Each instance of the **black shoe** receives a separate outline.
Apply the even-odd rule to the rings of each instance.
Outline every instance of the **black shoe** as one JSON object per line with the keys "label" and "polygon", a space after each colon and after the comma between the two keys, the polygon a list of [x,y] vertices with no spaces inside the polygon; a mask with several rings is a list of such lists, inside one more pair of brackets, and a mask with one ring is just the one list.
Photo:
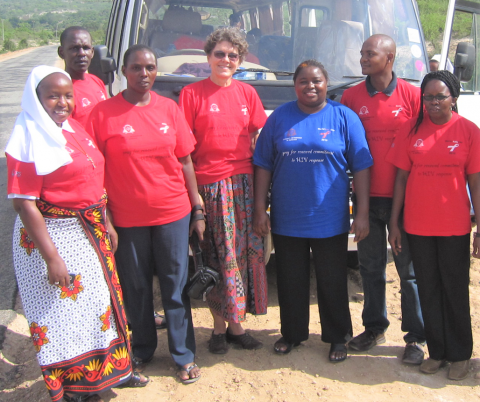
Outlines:
{"label": "black shoe", "polygon": [[226,335],[226,342],[235,344],[240,345],[243,349],[254,350],[263,348],[263,343],[257,340],[247,333],[239,335],[233,335],[229,333],[227,328]]}
{"label": "black shoe", "polygon": [[274,347],[274,351],[278,354],[289,354],[293,347],[296,347],[300,345],[300,342],[290,343],[287,341],[283,337],[281,338],[275,342]]}
{"label": "black shoe", "polygon": [[423,345],[416,342],[410,342],[406,344],[403,356],[402,358],[402,362],[408,364],[419,365],[423,362],[424,358],[424,354]]}
{"label": "black shoe", "polygon": [[362,333],[351,340],[348,344],[350,348],[356,351],[366,351],[370,349],[379,344],[383,344],[386,341],[384,333],[376,333],[372,331],[367,329]]}
{"label": "black shoe", "polygon": [[210,353],[217,354],[226,354],[228,350],[228,347],[225,333],[221,334],[214,334],[212,330],[212,335],[209,341],[209,345],[208,348],[210,352]]}

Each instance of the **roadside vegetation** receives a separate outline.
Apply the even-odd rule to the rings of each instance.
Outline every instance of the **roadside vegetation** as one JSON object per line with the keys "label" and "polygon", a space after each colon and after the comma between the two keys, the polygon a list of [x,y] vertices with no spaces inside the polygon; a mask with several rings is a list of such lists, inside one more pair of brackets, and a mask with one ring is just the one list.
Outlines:
{"label": "roadside vegetation", "polygon": [[1,52],[13,51],[33,46],[47,45],[57,42],[61,32],[68,26],[79,25],[88,29],[91,33],[95,44],[104,43],[106,30],[111,7],[113,0],[0,0],[0,46]]}
{"label": "roadside vegetation", "polygon": [[[29,47],[56,43],[60,34],[64,28],[73,25],[85,26],[91,33],[95,44],[100,44],[104,41],[112,0],[0,0],[0,52],[12,51]],[[435,53],[440,53],[448,0],[417,0],[425,38]],[[458,16],[454,25],[454,39],[470,36],[471,20],[465,16]],[[480,0],[472,0],[479,3]]]}

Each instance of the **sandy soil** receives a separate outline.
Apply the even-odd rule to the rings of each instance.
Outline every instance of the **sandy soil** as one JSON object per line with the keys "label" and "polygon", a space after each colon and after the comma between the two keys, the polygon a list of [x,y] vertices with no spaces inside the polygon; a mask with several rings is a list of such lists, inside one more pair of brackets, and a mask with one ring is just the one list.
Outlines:
{"label": "sandy soil", "polygon": [[[400,329],[401,321],[399,282],[393,263],[389,263],[387,271],[388,288],[387,303],[391,324],[387,334],[387,342],[366,353],[352,353],[344,363],[330,364],[327,359],[329,345],[321,343],[315,284],[311,286],[311,310],[310,339],[286,356],[279,356],[273,353],[273,344],[279,336],[279,312],[276,290],[276,276],[272,261],[268,266],[269,282],[269,310],[267,316],[249,317],[245,326],[251,334],[264,342],[264,349],[257,351],[247,351],[231,348],[226,355],[211,355],[207,349],[207,342],[210,336],[212,320],[203,301],[193,301],[193,311],[197,344],[197,362],[202,369],[202,378],[196,383],[186,386],[178,382],[175,377],[175,367],[168,353],[166,330],[158,331],[158,348],[154,359],[144,372],[152,379],[147,388],[112,390],[102,394],[104,401],[226,401],[353,401],[363,400],[374,401],[474,401],[480,399],[480,381],[473,378],[474,374],[480,367],[480,362],[477,357],[480,350],[480,262],[472,259],[471,282],[471,305],[475,344],[470,376],[461,382],[450,381],[446,377],[448,368],[443,368],[436,375],[427,376],[418,372],[418,367],[403,365],[400,359],[403,352],[403,335]],[[4,347],[0,355],[0,399],[6,402],[34,401],[45,402],[49,400],[28,334],[28,328],[19,299],[16,310],[17,316],[8,328]],[[350,270],[349,281],[350,304],[355,334],[362,332],[361,317],[363,295],[358,271]],[[160,300],[156,297],[157,309],[161,310]]]}

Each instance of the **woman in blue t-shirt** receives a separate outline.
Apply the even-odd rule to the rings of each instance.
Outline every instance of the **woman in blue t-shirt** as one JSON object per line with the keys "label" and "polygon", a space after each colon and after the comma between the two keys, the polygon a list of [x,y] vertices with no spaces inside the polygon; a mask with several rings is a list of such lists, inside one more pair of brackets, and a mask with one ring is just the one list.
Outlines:
{"label": "woman in blue t-shirt", "polygon": [[[310,249],[312,250],[317,280],[318,301],[322,330],[322,340],[331,344],[329,359],[332,363],[345,360],[347,356],[346,344],[352,335],[352,330],[347,287],[347,254],[348,232],[355,233],[355,241],[360,241],[368,235],[369,168],[373,162],[367,144],[363,127],[357,115],[345,106],[326,99],[328,75],[322,64],[314,60],[306,60],[298,66],[293,77],[295,89],[298,100],[287,103],[276,109],[269,118],[258,139],[254,155],[255,173],[255,199],[254,230],[261,235],[266,235],[271,228],[276,252],[277,282],[281,321],[281,337],[274,345],[275,352],[285,354],[309,337],[309,307]],[[349,219],[349,183],[348,170],[352,171],[360,211],[351,227]],[[271,223],[267,212],[267,194],[271,185]]]}

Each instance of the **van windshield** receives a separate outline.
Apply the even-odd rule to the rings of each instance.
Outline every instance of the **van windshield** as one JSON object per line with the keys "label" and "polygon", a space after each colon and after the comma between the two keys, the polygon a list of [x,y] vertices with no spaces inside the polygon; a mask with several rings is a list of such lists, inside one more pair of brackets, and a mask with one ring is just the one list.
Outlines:
{"label": "van windshield", "polygon": [[412,0],[242,0],[144,0],[138,21],[137,42],[148,45],[154,49],[158,58],[158,74],[164,76],[205,77],[211,75],[204,50],[206,37],[217,28],[227,26],[237,26],[243,33],[249,45],[249,53],[241,67],[246,71],[240,71],[233,77],[244,80],[292,80],[291,74],[299,63],[307,59],[315,59],[323,63],[329,74],[331,86],[351,82],[353,77],[362,77],[360,65],[360,50],[364,40],[374,33],[382,33],[393,37],[397,45],[397,55],[394,68],[398,76],[410,80],[420,81],[426,72],[426,57],[418,20]]}

